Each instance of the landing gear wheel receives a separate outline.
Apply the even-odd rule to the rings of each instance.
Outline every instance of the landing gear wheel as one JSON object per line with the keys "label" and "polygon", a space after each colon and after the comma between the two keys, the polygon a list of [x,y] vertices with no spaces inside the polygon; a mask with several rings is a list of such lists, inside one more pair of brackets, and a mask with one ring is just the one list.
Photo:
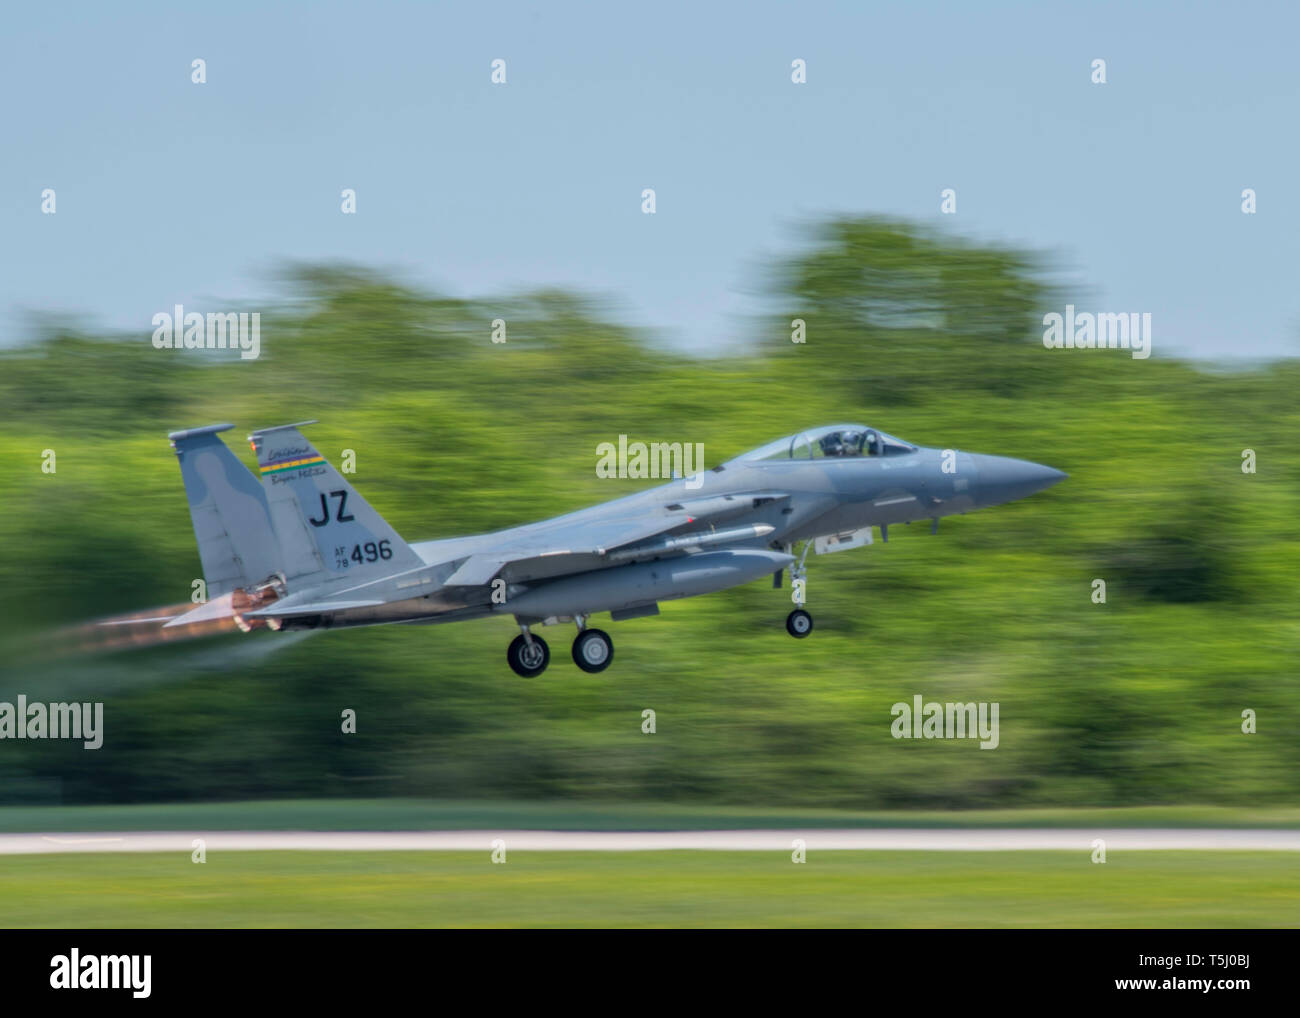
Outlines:
{"label": "landing gear wheel", "polygon": [[788,614],[786,621],[786,627],[789,634],[794,637],[802,639],[808,636],[813,628],[813,620],[811,614],[802,609],[795,609]]}
{"label": "landing gear wheel", "polygon": [[542,638],[536,635],[531,636],[531,647],[522,633],[512,641],[508,648],[507,659],[510,666],[518,675],[528,678],[534,677],[542,673],[548,665],[550,656],[548,646]]}
{"label": "landing gear wheel", "polygon": [[603,671],[612,662],[614,650],[611,638],[604,631],[597,629],[584,629],[575,639],[572,646],[572,656],[578,667],[587,673],[597,673]]}

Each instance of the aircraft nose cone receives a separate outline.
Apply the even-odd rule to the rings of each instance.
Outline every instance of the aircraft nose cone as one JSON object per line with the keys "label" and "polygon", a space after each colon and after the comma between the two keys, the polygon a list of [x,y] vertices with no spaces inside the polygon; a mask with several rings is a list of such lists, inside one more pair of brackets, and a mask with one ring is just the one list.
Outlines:
{"label": "aircraft nose cone", "polygon": [[1056,484],[1068,476],[1063,472],[1038,463],[1006,457],[983,455],[975,455],[977,465],[979,501],[982,505],[996,505],[1022,498]]}

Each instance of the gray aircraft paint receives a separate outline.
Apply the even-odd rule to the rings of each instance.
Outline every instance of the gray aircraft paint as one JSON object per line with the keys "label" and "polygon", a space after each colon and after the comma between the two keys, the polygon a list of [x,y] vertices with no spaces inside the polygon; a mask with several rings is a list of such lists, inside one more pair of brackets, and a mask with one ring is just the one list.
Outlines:
{"label": "gray aircraft paint", "polygon": [[[304,586],[346,579],[351,585],[422,565],[421,559],[298,430],[296,424],[254,432],[249,438],[257,454],[272,522],[288,553],[288,581]],[[352,557],[361,548],[359,560]]]}
{"label": "gray aircraft paint", "polygon": [[199,551],[209,598],[254,585],[281,571],[281,556],[263,488],[217,435],[233,427],[230,423],[169,434],[179,462]]}
{"label": "gray aircraft paint", "polygon": [[770,575],[794,561],[790,554],[754,549],[703,553],[616,567],[606,570],[559,579],[514,596],[505,604],[497,606],[497,611],[516,615],[523,621],[532,622],[551,617],[572,617],[606,611],[618,611],[713,592]]}
{"label": "gray aircraft paint", "polygon": [[[656,602],[717,591],[790,567],[795,543],[879,527],[958,514],[1023,497],[1064,479],[1062,472],[1024,460],[915,446],[860,425],[836,425],[785,438],[696,475],[541,522],[491,533],[407,544],[293,425],[255,431],[250,437],[263,474],[259,483],[216,436],[229,424],[173,433],[206,578],[214,595],[257,584],[273,573],[283,578],[274,599],[242,614],[286,628],[441,622],[501,614],[514,615],[522,625],[607,611],[648,615]],[[818,454],[837,447],[838,437],[859,442],[857,454]]]}

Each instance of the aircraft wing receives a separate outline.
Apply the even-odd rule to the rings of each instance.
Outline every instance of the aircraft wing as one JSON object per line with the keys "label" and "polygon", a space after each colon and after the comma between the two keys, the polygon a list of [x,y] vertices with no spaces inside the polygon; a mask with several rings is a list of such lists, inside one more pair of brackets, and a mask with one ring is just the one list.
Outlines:
{"label": "aircraft wing", "polygon": [[591,523],[576,523],[556,529],[539,530],[534,536],[520,536],[501,545],[470,556],[446,581],[445,586],[475,586],[488,584],[504,570],[510,582],[521,582],[576,572],[599,567],[608,551],[673,529],[685,522],[681,517],[648,519],[643,516],[639,519],[625,519]]}
{"label": "aircraft wing", "polygon": [[[700,534],[704,540],[729,533],[725,519],[751,509],[764,502],[790,498],[785,492],[753,492],[674,503],[616,517],[591,519],[583,513],[520,529],[501,542],[470,555],[445,582],[446,586],[484,586],[500,575],[509,582],[525,582],[590,570],[611,564],[611,555],[624,560],[630,549],[677,530],[683,535]],[[647,557],[656,550],[654,545],[647,543]],[[759,534],[737,534],[735,541]]]}

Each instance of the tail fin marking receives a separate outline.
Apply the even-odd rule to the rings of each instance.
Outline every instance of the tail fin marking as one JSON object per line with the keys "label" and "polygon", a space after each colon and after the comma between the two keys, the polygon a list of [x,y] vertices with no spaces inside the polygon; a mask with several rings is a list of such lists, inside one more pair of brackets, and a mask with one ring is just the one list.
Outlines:
{"label": "tail fin marking", "polygon": [[346,577],[362,582],[423,565],[423,561],[299,431],[300,424],[256,431],[249,438],[258,456],[259,470],[275,533],[279,538],[290,589],[304,581],[319,582]]}

